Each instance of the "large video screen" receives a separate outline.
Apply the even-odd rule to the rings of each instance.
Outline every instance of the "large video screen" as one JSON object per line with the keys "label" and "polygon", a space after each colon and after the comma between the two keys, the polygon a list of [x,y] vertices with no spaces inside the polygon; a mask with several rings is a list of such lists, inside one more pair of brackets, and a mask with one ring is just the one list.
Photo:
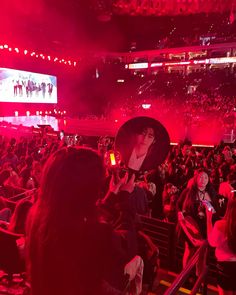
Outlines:
{"label": "large video screen", "polygon": [[57,80],[55,76],[43,74],[17,70],[16,69],[0,68],[0,102],[11,102],[34,103],[57,103]]}

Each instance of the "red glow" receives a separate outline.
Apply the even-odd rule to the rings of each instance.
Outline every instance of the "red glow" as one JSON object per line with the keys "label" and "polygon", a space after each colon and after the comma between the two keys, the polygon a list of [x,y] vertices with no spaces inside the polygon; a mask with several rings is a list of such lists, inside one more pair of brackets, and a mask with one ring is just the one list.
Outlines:
{"label": "red glow", "polygon": [[15,111],[15,117],[18,117],[19,114],[18,111]]}
{"label": "red glow", "polygon": [[28,50],[24,50],[24,51],[25,56],[28,52]]}
{"label": "red glow", "polygon": [[30,111],[26,111],[26,116],[30,116]]}

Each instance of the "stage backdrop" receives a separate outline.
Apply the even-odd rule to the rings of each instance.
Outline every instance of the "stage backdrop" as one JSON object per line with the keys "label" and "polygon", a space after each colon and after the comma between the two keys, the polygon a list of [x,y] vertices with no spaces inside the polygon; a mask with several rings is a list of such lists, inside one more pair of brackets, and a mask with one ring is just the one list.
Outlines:
{"label": "stage backdrop", "polygon": [[0,102],[11,102],[34,103],[57,103],[57,80],[55,76],[43,74],[17,70],[16,69],[0,68]]}

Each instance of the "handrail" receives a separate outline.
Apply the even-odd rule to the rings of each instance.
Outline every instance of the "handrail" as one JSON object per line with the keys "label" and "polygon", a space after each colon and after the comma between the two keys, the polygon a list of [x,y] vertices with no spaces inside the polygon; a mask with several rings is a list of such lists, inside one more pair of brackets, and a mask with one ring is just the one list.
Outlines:
{"label": "handrail", "polygon": [[172,284],[166,291],[163,295],[172,295],[176,294],[179,289],[183,284],[189,276],[191,271],[194,267],[196,263],[202,261],[201,275],[198,278],[192,290],[191,295],[195,295],[197,293],[198,289],[205,278],[207,274],[208,270],[208,268],[206,264],[206,255],[208,248],[208,242],[204,241],[202,245],[199,247],[195,253],[191,258],[186,266],[176,278]]}
{"label": "handrail", "polygon": [[28,198],[32,196],[30,195],[35,192],[37,189],[38,188],[36,188],[29,190],[25,190],[25,191],[18,194],[7,199],[13,201],[15,199],[19,198],[19,197],[24,195],[27,194],[29,195],[24,198]]}

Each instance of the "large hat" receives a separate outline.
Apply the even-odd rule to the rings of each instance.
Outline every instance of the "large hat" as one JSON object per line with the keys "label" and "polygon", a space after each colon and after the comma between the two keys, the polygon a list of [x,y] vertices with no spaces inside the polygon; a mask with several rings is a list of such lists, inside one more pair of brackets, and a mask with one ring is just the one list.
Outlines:
{"label": "large hat", "polygon": [[152,128],[154,132],[155,140],[151,147],[150,151],[148,152],[148,156],[145,160],[145,167],[143,167],[143,170],[150,170],[155,168],[163,162],[168,154],[170,147],[170,140],[169,135],[167,131],[163,125],[158,121],[152,118],[143,116],[141,117],[136,117],[129,120],[122,125],[119,129],[115,139],[115,150],[119,151],[124,162],[126,165],[128,160],[134,146],[134,136],[141,133],[139,132],[147,128]]}

